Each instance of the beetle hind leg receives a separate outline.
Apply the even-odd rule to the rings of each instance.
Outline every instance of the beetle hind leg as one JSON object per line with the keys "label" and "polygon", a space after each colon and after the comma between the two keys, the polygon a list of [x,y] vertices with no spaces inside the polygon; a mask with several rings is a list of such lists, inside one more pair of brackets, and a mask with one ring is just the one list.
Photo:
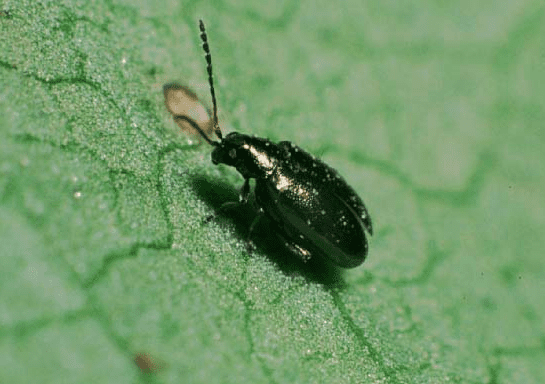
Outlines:
{"label": "beetle hind leg", "polygon": [[311,252],[297,244],[297,243],[289,241],[284,239],[285,245],[291,252],[298,256],[303,263],[306,263],[311,260],[312,256]]}

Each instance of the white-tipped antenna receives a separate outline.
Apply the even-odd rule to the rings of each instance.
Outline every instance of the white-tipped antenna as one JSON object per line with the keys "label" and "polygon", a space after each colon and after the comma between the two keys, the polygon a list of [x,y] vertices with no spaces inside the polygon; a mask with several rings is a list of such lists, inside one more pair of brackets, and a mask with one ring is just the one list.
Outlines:
{"label": "white-tipped antenna", "polygon": [[202,20],[199,20],[199,27],[201,32],[200,37],[203,43],[202,47],[205,53],[205,57],[207,64],[208,79],[210,88],[213,106],[214,131],[217,137],[222,141],[222,134],[221,130],[219,126],[217,114],[217,105],[214,86],[213,84],[212,63],[211,55],[205,28],[205,26]]}

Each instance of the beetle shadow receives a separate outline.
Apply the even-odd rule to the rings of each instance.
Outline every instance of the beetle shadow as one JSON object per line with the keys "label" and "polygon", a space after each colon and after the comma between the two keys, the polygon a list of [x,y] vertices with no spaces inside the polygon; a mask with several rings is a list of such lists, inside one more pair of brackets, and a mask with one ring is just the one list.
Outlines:
{"label": "beetle shadow", "polygon": [[[343,270],[325,260],[315,257],[305,263],[285,246],[278,246],[285,243],[275,233],[275,227],[266,217],[262,217],[252,231],[251,239],[256,249],[268,256],[271,261],[275,262],[281,271],[288,276],[301,275],[310,280],[330,288],[343,289],[346,285],[343,276]],[[232,224],[237,237],[246,242],[248,241],[249,229],[257,215],[253,193],[248,204],[242,204],[227,209],[221,208],[225,202],[239,202],[239,193],[231,184],[211,180],[201,175],[194,174],[190,176],[192,183],[192,187],[197,195],[216,212],[212,218],[219,223],[228,222]]]}

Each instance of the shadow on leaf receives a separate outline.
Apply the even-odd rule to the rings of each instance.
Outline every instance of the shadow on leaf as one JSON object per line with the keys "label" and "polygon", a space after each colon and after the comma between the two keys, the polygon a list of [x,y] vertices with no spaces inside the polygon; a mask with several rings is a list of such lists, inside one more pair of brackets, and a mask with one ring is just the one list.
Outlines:
{"label": "shadow on leaf", "polygon": [[249,240],[249,229],[257,214],[253,193],[248,204],[241,204],[223,210],[222,205],[227,202],[239,202],[238,192],[232,185],[206,178],[201,175],[191,175],[192,186],[197,196],[214,209],[215,213],[212,219],[220,222],[226,220],[234,224],[235,236],[247,242],[251,240],[255,246],[256,251],[265,254],[270,260],[274,262],[283,273],[289,276],[300,274],[312,281],[322,284],[328,288],[343,289],[346,285],[342,276],[343,270],[325,260],[315,257],[304,263],[298,256],[293,254],[287,247],[278,245],[283,243],[278,236],[273,235],[279,231],[274,223],[264,217],[255,225]]}

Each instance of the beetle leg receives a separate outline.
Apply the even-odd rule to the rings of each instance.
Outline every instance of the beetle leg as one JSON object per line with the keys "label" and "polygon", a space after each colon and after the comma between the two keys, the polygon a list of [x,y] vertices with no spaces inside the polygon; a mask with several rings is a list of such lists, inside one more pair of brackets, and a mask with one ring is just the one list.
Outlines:
{"label": "beetle leg", "polygon": [[251,255],[255,249],[255,245],[253,241],[252,240],[252,236],[256,227],[258,223],[264,215],[264,211],[260,208],[259,208],[255,217],[252,221],[252,222],[248,230],[247,239],[247,245],[248,251]]}
{"label": "beetle leg", "polygon": [[[245,179],[244,183],[241,189],[239,196],[239,201],[233,201],[224,203],[219,207],[218,212],[225,212],[237,208],[242,204],[247,204],[249,199],[250,193],[250,186],[249,179]],[[211,215],[206,218],[204,222],[208,223],[214,219],[216,215]]]}
{"label": "beetle leg", "polygon": [[256,226],[260,220],[263,216],[263,211],[260,209],[257,214],[255,218],[253,220],[249,228],[248,233],[248,240],[251,241],[251,237],[254,230]]}
{"label": "beetle leg", "polygon": [[306,249],[300,246],[294,242],[287,240],[284,237],[285,245],[289,250],[300,258],[302,262],[306,263],[307,262],[312,258],[312,254]]}
{"label": "beetle leg", "polygon": [[205,224],[207,224],[217,217],[218,217],[219,214],[235,209],[239,207],[241,203],[240,202],[236,202],[230,201],[232,202],[226,202],[221,205],[217,210],[217,214],[212,214],[206,217],[204,221]]}
{"label": "beetle leg", "polygon": [[244,183],[241,189],[239,197],[239,202],[244,204],[248,202],[249,197],[250,193],[250,187],[249,178],[248,178],[244,180]]}

